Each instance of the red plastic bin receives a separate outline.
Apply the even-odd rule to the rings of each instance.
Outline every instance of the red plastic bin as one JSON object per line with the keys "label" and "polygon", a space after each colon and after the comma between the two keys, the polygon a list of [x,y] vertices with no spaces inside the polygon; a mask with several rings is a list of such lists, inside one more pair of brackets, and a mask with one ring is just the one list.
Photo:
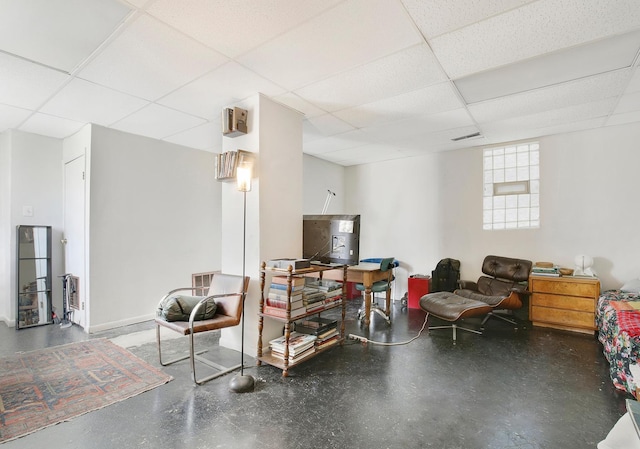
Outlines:
{"label": "red plastic bin", "polygon": [[422,296],[429,293],[429,288],[430,276],[418,275],[413,275],[408,278],[408,308],[419,309],[419,301]]}

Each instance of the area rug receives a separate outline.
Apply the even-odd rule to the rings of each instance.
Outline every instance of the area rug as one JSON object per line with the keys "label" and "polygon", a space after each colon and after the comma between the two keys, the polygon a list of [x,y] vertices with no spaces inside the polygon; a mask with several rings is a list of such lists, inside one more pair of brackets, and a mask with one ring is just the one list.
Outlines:
{"label": "area rug", "polygon": [[145,362],[127,350],[105,339],[95,339],[15,355],[7,358],[0,358],[0,443],[5,442],[134,396],[169,382],[173,378]]}

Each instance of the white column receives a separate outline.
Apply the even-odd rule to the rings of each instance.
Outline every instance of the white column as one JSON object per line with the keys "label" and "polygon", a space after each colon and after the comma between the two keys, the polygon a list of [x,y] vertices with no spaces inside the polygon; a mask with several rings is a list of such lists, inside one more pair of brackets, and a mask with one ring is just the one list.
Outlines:
{"label": "white column", "polygon": [[[258,305],[260,296],[259,281],[259,270],[261,262],[272,258],[302,257],[302,234],[303,196],[302,173],[303,168],[302,147],[302,114],[261,94],[257,95],[244,102],[232,105],[248,110],[248,134],[233,138],[223,137],[223,151],[242,149],[256,154],[252,190],[247,192],[246,257],[246,273],[251,279],[245,306],[245,353],[255,357],[257,350]],[[230,274],[242,274],[243,194],[237,191],[235,183],[226,183],[222,187],[222,250],[221,266],[222,272]],[[240,350],[241,342],[241,326],[223,330],[220,342],[222,346]],[[268,345],[268,340],[281,335],[282,325],[267,319],[263,330],[264,346]]]}

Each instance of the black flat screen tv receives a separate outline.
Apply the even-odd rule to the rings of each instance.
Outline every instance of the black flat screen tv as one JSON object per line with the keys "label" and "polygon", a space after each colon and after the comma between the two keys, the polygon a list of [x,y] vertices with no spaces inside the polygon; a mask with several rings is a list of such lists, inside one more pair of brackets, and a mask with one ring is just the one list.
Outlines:
{"label": "black flat screen tv", "polygon": [[351,265],[356,265],[359,261],[360,215],[303,215],[303,258],[324,263],[335,263]]}

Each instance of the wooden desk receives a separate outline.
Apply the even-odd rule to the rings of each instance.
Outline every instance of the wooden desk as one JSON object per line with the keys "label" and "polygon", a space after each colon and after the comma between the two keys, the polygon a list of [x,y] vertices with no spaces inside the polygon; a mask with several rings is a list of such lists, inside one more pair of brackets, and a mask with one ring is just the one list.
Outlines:
{"label": "wooden desk", "polygon": [[[392,270],[388,270],[384,272],[380,271],[380,263],[368,263],[362,262],[357,265],[347,267],[347,282],[362,283],[365,287],[365,312],[364,323],[367,327],[370,323],[370,316],[372,300],[372,296],[371,287],[375,282],[388,279],[389,276],[392,276]],[[387,289],[385,305],[385,313],[389,318],[390,314],[391,292]],[[342,279],[336,276],[334,271],[322,272],[322,278],[342,281]]]}
{"label": "wooden desk", "polygon": [[[380,263],[361,263],[347,268],[347,279],[349,282],[362,283],[365,287],[365,307],[364,324],[369,327],[370,321],[370,317],[372,298],[371,286],[378,281],[388,279],[392,274],[392,270],[388,270],[384,272],[380,271]],[[389,318],[390,314],[390,305],[391,293],[388,289],[386,293],[385,309],[385,313]]]}

